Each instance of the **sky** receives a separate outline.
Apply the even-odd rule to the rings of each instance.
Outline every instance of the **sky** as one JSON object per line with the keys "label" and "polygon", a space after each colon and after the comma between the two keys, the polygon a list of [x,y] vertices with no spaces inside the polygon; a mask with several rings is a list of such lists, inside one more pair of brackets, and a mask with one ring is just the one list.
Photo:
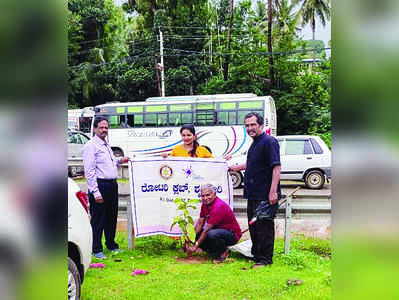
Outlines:
{"label": "sky", "polygon": [[[328,47],[328,43],[331,39],[331,23],[330,21],[326,22],[326,26],[324,27],[320,24],[318,24],[316,19],[316,23],[315,38],[317,40],[323,40],[325,44],[326,47]],[[309,25],[305,27],[300,35],[304,39],[308,40],[307,39],[311,40],[312,38],[312,33],[311,26]]]}

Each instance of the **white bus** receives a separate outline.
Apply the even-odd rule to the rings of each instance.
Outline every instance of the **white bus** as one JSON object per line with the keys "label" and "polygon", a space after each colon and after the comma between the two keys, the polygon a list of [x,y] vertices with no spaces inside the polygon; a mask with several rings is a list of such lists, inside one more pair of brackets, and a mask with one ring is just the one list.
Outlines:
{"label": "white bus", "polygon": [[79,109],[69,109],[68,112],[68,129],[81,131],[87,134],[91,133],[91,128],[94,115],[94,108],[92,107],[85,107],[87,108]]}
{"label": "white bus", "polygon": [[95,106],[95,116],[103,116],[109,119],[109,142],[116,156],[158,156],[165,152],[169,153],[175,146],[181,143],[180,128],[183,124],[191,123],[195,125],[199,144],[209,147],[215,157],[221,157],[226,154],[239,155],[245,155],[252,141],[247,134],[243,122],[244,116],[250,112],[258,112],[265,118],[265,133],[276,136],[276,110],[274,101],[271,96],[257,96],[253,94],[227,94],[222,95],[180,96],[149,98],[144,102],[111,103]]}

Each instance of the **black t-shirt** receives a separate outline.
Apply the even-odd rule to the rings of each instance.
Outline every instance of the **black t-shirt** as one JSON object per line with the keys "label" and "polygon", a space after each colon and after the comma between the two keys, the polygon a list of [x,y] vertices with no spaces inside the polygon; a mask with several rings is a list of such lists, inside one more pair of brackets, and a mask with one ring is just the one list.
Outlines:
{"label": "black t-shirt", "polygon": [[[270,190],[272,179],[273,169],[275,165],[280,165],[280,153],[279,144],[276,138],[275,138],[264,133],[255,138],[248,151],[244,181],[244,198],[251,200],[256,200],[260,201],[269,200],[268,197]],[[281,195],[280,183],[278,183],[277,191],[278,195]]]}

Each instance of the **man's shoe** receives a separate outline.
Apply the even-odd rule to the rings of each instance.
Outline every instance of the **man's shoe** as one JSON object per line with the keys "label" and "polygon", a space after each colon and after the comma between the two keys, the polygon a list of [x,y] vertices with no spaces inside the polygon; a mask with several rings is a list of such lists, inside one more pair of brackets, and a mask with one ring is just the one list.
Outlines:
{"label": "man's shoe", "polygon": [[103,252],[99,252],[97,253],[93,253],[93,256],[98,259],[105,259],[107,258]]}
{"label": "man's shoe", "polygon": [[116,248],[114,249],[110,250],[112,249],[106,249],[114,253],[120,253],[124,251],[118,248]]}
{"label": "man's shoe", "polygon": [[251,266],[251,270],[253,268],[258,268],[267,266],[272,264],[273,263],[259,262]]}

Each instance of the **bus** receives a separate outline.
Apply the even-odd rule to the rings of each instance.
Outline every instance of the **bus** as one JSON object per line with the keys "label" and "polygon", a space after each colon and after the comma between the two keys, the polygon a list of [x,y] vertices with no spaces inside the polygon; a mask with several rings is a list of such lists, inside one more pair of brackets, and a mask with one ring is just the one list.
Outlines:
{"label": "bus", "polygon": [[94,108],[96,117],[101,115],[109,120],[109,128],[108,141],[116,156],[128,156],[132,158],[139,156],[158,156],[171,151],[173,147],[181,143],[180,128],[183,124],[191,123],[195,125],[199,145],[208,146],[215,157],[221,157],[227,154],[236,155],[245,155],[252,141],[247,134],[243,122],[244,116],[250,112],[257,112],[265,118],[265,132],[270,135],[276,136],[276,110],[274,101],[271,96],[257,96],[253,94],[225,94],[223,95],[176,96],[148,98],[145,102],[132,102],[110,103],[99,105]]}
{"label": "bus", "polygon": [[87,134],[91,133],[91,128],[94,115],[95,115],[93,107],[85,107],[87,108],[79,109],[69,109],[68,112],[68,129],[70,130],[74,130],[81,131]]}

